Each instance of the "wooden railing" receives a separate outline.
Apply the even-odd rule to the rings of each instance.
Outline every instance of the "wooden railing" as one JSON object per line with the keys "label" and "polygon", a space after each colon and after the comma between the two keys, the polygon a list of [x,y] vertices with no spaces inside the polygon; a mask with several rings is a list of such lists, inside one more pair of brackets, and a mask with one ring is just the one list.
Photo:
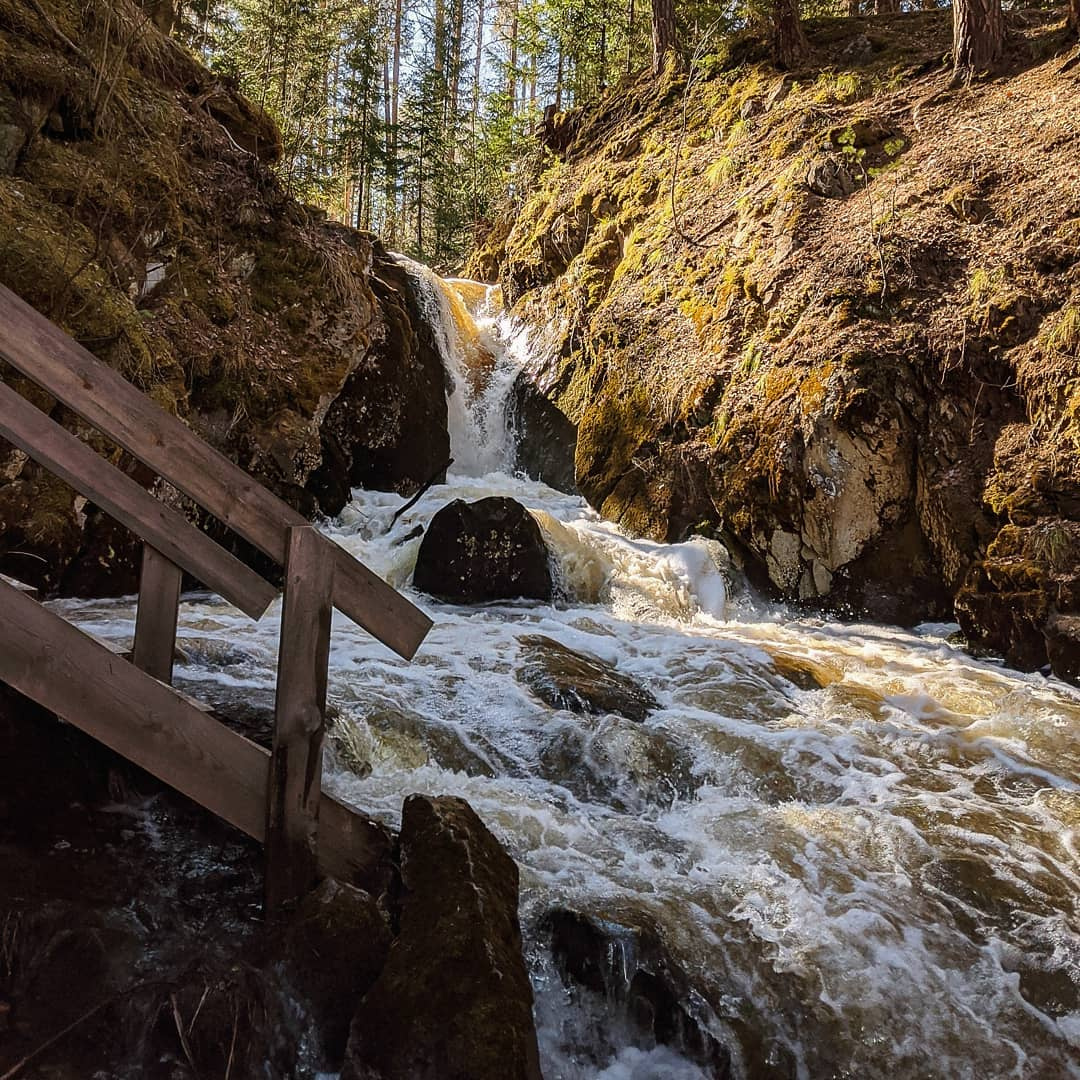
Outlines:
{"label": "wooden railing", "polygon": [[369,825],[320,791],[332,609],[336,607],[401,656],[411,658],[431,627],[428,617],[288,506],[11,292],[0,285],[0,357],[285,569],[273,747],[270,753],[209,717],[206,708],[171,687],[182,576],[184,571],[257,620],[278,594],[273,586],[4,383],[0,383],[0,435],[141,538],[145,542],[131,663],[0,579],[0,679],[266,844],[266,902],[271,911],[307,891],[320,871],[347,878],[365,865],[371,854]]}

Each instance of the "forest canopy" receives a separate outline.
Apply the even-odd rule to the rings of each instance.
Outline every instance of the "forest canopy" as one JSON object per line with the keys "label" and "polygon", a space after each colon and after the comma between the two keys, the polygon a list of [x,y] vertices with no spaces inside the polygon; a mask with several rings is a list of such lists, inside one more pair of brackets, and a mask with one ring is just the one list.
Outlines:
{"label": "forest canopy", "polygon": [[[390,246],[442,267],[459,265],[479,234],[526,182],[539,149],[538,135],[544,113],[588,105],[625,79],[710,59],[742,34],[766,42],[778,67],[798,67],[810,55],[802,19],[882,14],[949,6],[948,0],[802,0],[758,0],[292,0],[156,0],[143,0],[158,21],[279,122],[285,147],[279,171],[289,191],[345,222],[379,233]],[[1001,56],[1005,36],[1001,0],[957,0],[953,57],[959,79],[984,75]],[[1071,0],[1072,29],[1080,28],[1080,0]]]}

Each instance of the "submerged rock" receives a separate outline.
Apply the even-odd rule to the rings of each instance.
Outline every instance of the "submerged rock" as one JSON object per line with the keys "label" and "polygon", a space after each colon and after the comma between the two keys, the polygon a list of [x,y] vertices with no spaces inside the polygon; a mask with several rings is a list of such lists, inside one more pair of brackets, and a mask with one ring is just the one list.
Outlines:
{"label": "submerged rock", "polygon": [[643,1045],[667,1044],[698,1063],[718,1080],[734,1076],[731,1051],[710,1029],[719,1023],[701,998],[694,993],[686,977],[667,955],[655,930],[557,907],[546,915],[541,928],[549,935],[550,947],[563,982],[568,987],[581,987],[601,996],[619,1008]]}
{"label": "submerged rock", "polygon": [[510,498],[491,497],[472,503],[456,500],[439,510],[432,520],[421,544],[414,574],[414,584],[418,589],[448,601],[471,603],[517,598],[552,600],[553,584],[547,548],[537,523],[521,504]]}
{"label": "submerged rock", "polygon": [[345,1051],[351,1020],[362,997],[371,988],[384,964],[391,945],[392,934],[386,917],[369,893],[328,878],[302,901],[285,939],[285,972],[309,1006],[328,1061],[340,1063]]}
{"label": "submerged rock", "polygon": [[642,721],[660,705],[650,691],[634,679],[617,671],[613,665],[595,657],[580,653],[544,635],[526,635],[518,638],[523,650],[523,662],[516,675],[518,680],[552,708],[596,715],[615,713],[634,721]]}
{"label": "submerged rock", "polygon": [[405,801],[400,842],[402,890],[400,932],[381,975],[359,1007],[352,1026],[342,1080],[539,1080],[541,1073],[532,1010],[532,991],[522,956],[522,942],[518,916],[518,868],[466,802],[456,798],[413,795]]}

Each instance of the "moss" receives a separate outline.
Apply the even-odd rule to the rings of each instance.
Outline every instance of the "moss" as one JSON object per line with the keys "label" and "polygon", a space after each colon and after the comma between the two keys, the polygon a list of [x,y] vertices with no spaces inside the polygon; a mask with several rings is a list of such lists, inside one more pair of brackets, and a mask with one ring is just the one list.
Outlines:
{"label": "moss", "polygon": [[1046,347],[1057,352],[1080,359],[1080,306],[1068,305],[1063,308],[1058,317],[1044,337]]}

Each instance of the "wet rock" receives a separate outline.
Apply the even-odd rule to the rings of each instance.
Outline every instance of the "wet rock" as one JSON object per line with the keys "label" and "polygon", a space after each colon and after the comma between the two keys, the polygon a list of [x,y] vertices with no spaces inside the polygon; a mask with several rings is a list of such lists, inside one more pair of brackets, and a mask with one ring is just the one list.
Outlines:
{"label": "wet rock", "polygon": [[575,456],[577,437],[577,427],[560,409],[549,400],[529,378],[522,374],[514,382],[511,401],[512,421],[516,435],[516,464],[529,476],[567,493],[576,493],[575,472]]}
{"label": "wet rock", "polygon": [[415,287],[405,270],[376,246],[372,288],[381,306],[386,329],[372,345],[371,352],[350,376],[327,413],[321,428],[323,463],[309,482],[325,514],[338,514],[346,505],[353,487],[410,494],[432,478],[449,459],[445,373],[432,328],[421,312]]}
{"label": "wet rock", "polygon": [[523,506],[511,498],[491,497],[473,503],[457,500],[440,509],[433,518],[420,546],[413,581],[418,589],[448,601],[471,603],[517,598],[550,600],[554,594],[548,551],[537,523]]}
{"label": "wet rock", "polygon": [[329,1064],[340,1064],[344,1055],[351,1020],[363,995],[371,988],[385,963],[392,939],[389,923],[373,898],[366,892],[328,878],[303,900],[287,931],[284,947],[284,964],[288,979],[299,992],[312,1014]]}
{"label": "wet rock", "polygon": [[644,1045],[667,1044],[701,1065],[715,1080],[723,1080],[733,1075],[731,1051],[712,1032],[719,1022],[699,995],[695,995],[685,975],[668,957],[656,930],[566,909],[554,909],[546,915],[541,928],[549,935],[551,949],[564,985],[582,987],[602,996],[620,1009]]}
{"label": "wet rock", "polygon": [[605,661],[576,651],[544,635],[524,635],[518,639],[523,649],[523,661],[516,674],[518,680],[552,708],[596,715],[615,713],[635,721],[643,721],[660,705],[649,690]]}
{"label": "wet rock", "polygon": [[1043,630],[1048,656],[1053,673],[1064,680],[1080,685],[1080,616],[1065,616],[1056,613],[1047,622]]}
{"label": "wet rock", "polygon": [[464,800],[413,795],[405,801],[400,842],[402,891],[400,931],[382,973],[359,1007],[351,1029],[342,1080],[540,1080],[538,1049],[532,1014],[532,991],[524,964],[518,914],[518,869]]}
{"label": "wet rock", "polygon": [[973,646],[999,653],[1010,663],[1025,670],[1037,670],[1049,662],[1057,675],[1076,681],[1077,625],[1080,620],[1080,523],[1045,518],[1028,525],[1005,525],[989,545],[984,559],[972,566],[955,600],[956,614],[963,632]]}

